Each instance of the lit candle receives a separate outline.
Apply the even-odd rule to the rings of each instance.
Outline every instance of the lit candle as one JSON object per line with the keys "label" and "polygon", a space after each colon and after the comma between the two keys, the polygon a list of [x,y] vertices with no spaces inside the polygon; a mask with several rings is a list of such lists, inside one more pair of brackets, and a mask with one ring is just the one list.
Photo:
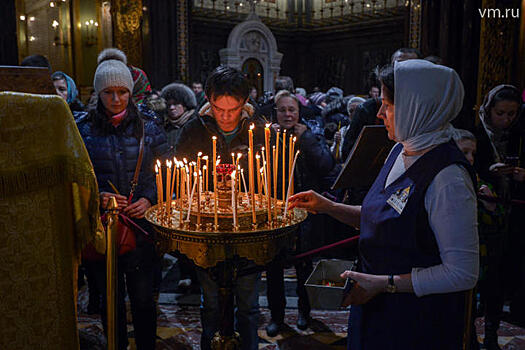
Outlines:
{"label": "lit candle", "polygon": [[237,156],[235,166],[236,171],[237,169],[236,182],[238,186],[238,195],[241,191],[240,171],[240,167],[239,162],[242,155],[241,153],[237,153]]}
{"label": "lit candle", "polygon": [[202,179],[202,174],[200,170],[197,172],[196,172],[198,175],[197,179],[196,179],[198,183],[197,186],[197,225],[200,225],[201,223],[201,205],[200,201],[201,199]]}
{"label": "lit candle", "polygon": [[185,174],[186,192],[186,198],[189,199],[190,193],[190,173],[188,167],[189,166],[185,166]]}
{"label": "lit candle", "polygon": [[265,185],[264,176],[264,167],[259,169],[259,176],[258,180],[261,184],[261,189],[262,187],[261,194],[262,196],[266,196],[265,189],[266,189]]}
{"label": "lit candle", "polygon": [[158,202],[159,204],[159,209],[160,207],[160,201],[162,196],[161,195],[161,189],[159,177],[159,169],[157,163],[155,166],[156,179],[157,195]]}
{"label": "lit candle", "polygon": [[234,168],[236,164],[235,159],[235,154],[233,153],[231,153],[232,159],[232,163],[234,166]]}
{"label": "lit candle", "polygon": [[245,179],[243,170],[242,168],[240,169],[242,181],[243,182],[244,190],[247,194],[248,191],[248,188],[247,188]]}
{"label": "lit candle", "polygon": [[286,129],[283,130],[282,139],[283,139],[282,143],[283,147],[282,148],[282,158],[283,156],[282,163],[282,189],[281,198],[283,199],[285,198],[286,182],[286,166],[285,168],[286,160]]}
{"label": "lit candle", "polygon": [[272,220],[271,201],[271,165],[270,150],[271,152],[270,145],[270,129],[271,123],[265,124],[265,137],[266,157],[265,162],[266,160],[266,165],[265,169],[266,169],[265,179],[266,183],[267,201],[268,220],[271,224]]}
{"label": "lit candle", "polygon": [[178,182],[179,164],[178,160],[174,157],[174,159],[173,163],[174,169],[172,177],[172,184],[174,184],[174,187],[172,187],[171,196],[171,198],[173,198],[173,194],[175,194],[175,197],[178,198],[178,190],[179,186]]}
{"label": "lit candle", "polygon": [[276,210],[277,206],[277,172],[278,168],[277,151],[276,146],[273,146],[273,184],[274,184],[273,188],[274,212],[274,217],[278,216]]}
{"label": "lit candle", "polygon": [[231,199],[232,203],[233,221],[233,229],[236,230],[237,226],[237,211],[236,196],[235,192],[236,188],[235,179],[236,175],[236,171],[234,170],[231,174],[230,176],[231,180],[231,187],[232,195]]}
{"label": "lit candle", "polygon": [[163,201],[163,193],[164,191],[162,179],[162,171],[161,164],[160,160],[157,160],[157,164],[159,172],[159,179],[160,191],[160,195],[158,199],[158,201],[161,207],[162,207]]}
{"label": "lit candle", "polygon": [[209,190],[208,183],[208,175],[209,163],[209,159],[208,155],[204,156],[201,158],[206,161],[205,170],[205,191],[207,192]]}
{"label": "lit candle", "polygon": [[166,160],[167,171],[166,176],[166,203],[167,201],[166,210],[168,215],[170,215],[171,211],[171,196],[170,198],[171,190],[171,177],[172,179],[171,172],[171,168],[172,164],[170,160]]}
{"label": "lit candle", "polygon": [[298,155],[299,155],[300,151],[298,150],[295,155],[293,162],[291,175],[289,179],[289,183],[287,196],[286,197],[285,207],[283,219],[286,218],[287,214],[287,210],[289,198],[291,194],[290,194],[292,179],[293,181],[293,173]]}
{"label": "lit candle", "polygon": [[[293,137],[292,146],[292,150],[291,155],[295,154],[295,150],[296,136]],[[291,185],[292,187],[291,192],[293,195],[294,191],[294,182],[292,182]],[[294,169],[290,170],[293,171],[293,170]]]}
{"label": "lit candle", "polygon": [[253,145],[253,132],[254,124],[251,124],[248,131],[249,135],[249,181],[251,201],[252,220],[252,224],[256,224],[255,206],[254,183],[254,173],[253,154],[254,150]]}
{"label": "lit candle", "polygon": [[267,156],[264,154],[269,155],[268,150],[263,147],[262,147],[261,151],[263,162],[262,166],[263,172],[263,179],[265,195],[267,203],[267,210],[268,220],[269,224],[272,220],[271,211],[271,195],[269,191],[269,175],[267,170],[268,168]]}
{"label": "lit candle", "polygon": [[214,202],[214,223],[216,231],[218,228],[218,204],[217,199],[218,201],[217,193],[218,195],[217,184],[217,169],[216,171],[217,165],[216,145],[217,137],[215,136],[212,137],[213,149],[213,154],[212,152],[213,160],[213,180]]}
{"label": "lit candle", "polygon": [[[197,174],[198,173],[194,172],[194,178],[192,190],[189,198],[188,211],[186,220],[189,221],[190,219],[191,210],[192,206],[192,202],[195,190],[195,187],[198,181],[196,178],[197,178]],[[189,174],[188,175],[189,177]]]}
{"label": "lit candle", "polygon": [[262,184],[260,180],[259,181],[259,176],[261,168],[260,163],[260,156],[258,152],[256,155],[256,157],[257,173],[258,179],[257,183],[258,187],[258,193],[260,194],[262,191]]}
{"label": "lit candle", "polygon": [[[202,152],[198,152],[197,157],[196,170],[194,170],[198,173],[196,174],[200,174],[201,168],[201,160]],[[199,184],[198,187],[199,189]]]}

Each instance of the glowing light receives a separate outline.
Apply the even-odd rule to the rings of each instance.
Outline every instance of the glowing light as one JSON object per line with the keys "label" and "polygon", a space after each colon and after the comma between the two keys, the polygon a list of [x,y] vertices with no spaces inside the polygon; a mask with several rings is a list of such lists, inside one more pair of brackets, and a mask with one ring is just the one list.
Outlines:
{"label": "glowing light", "polygon": [[57,25],[58,27],[59,25],[58,21],[54,20],[53,19],[52,26],[52,27],[56,29]]}
{"label": "glowing light", "polygon": [[29,17],[29,21],[33,22],[34,20],[35,22],[35,18],[36,17],[33,16]]}
{"label": "glowing light", "polygon": [[26,19],[27,18],[23,15],[22,15],[19,17],[21,21],[25,21]]}
{"label": "glowing light", "polygon": [[29,39],[29,41],[34,41],[37,39],[33,36],[30,36]]}

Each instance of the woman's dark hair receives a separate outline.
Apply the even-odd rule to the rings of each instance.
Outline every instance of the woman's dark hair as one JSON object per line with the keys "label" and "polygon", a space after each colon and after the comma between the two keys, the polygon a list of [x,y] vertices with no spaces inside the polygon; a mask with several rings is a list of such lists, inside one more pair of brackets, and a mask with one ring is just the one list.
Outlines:
{"label": "woman's dark hair", "polygon": [[384,98],[385,98],[392,103],[394,103],[395,90],[394,81],[394,68],[392,64],[389,64],[382,67],[379,71],[378,75],[378,79],[381,83],[383,87]]}
{"label": "woman's dark hair", "polygon": [[[114,127],[109,121],[106,113],[106,109],[99,97],[96,107],[88,109],[89,117],[95,130],[101,135],[109,135]],[[131,102],[131,95],[129,102],[126,108],[128,112],[127,116],[121,121],[121,125],[125,130],[129,125],[133,125],[133,134],[138,140],[141,137],[142,129],[141,119],[143,118],[140,112],[132,101]]]}
{"label": "woman's dark hair", "polygon": [[54,72],[51,76],[52,81],[62,80],[66,80],[66,85],[67,83],[67,81],[65,75],[64,77],[64,73],[57,71],[58,72]]}
{"label": "woman's dark hair", "polygon": [[243,73],[236,69],[225,66],[219,66],[211,73],[206,82],[205,90],[206,96],[210,99],[225,95],[233,97],[244,101],[248,98],[250,90],[249,84]]}
{"label": "woman's dark hair", "polygon": [[519,91],[515,88],[508,87],[504,87],[499,91],[495,94],[489,106],[488,110],[490,111],[495,105],[497,103],[501,101],[511,101],[516,102],[520,107],[522,103],[522,100]]}

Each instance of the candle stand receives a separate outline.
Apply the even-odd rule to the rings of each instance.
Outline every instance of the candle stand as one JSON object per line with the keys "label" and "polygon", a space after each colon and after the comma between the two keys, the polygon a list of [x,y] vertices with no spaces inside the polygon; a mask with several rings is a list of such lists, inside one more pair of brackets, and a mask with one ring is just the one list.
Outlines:
{"label": "candle stand", "polygon": [[[231,226],[231,215],[224,214],[219,216],[220,221],[229,220],[230,225],[218,225],[214,231],[213,214],[207,222],[204,214],[202,224],[192,221],[180,222],[180,218],[185,216],[177,210],[174,205],[167,216],[165,206],[156,205],[147,210],[145,217],[151,223],[158,234],[156,238],[160,250],[164,252],[177,251],[192,260],[197,266],[206,270],[209,276],[219,285],[220,327],[212,342],[212,349],[219,350],[227,349],[231,350],[240,348],[238,336],[234,331],[234,296],[232,292],[238,277],[249,272],[243,271],[243,266],[249,261],[260,267],[269,263],[278,255],[293,247],[295,235],[298,225],[306,219],[307,214],[304,210],[295,208],[289,215],[285,217],[281,202],[280,215],[275,216],[272,222],[259,223],[248,229],[249,225],[240,225],[239,229],[233,230]],[[240,215],[239,221],[250,220],[251,216],[249,212],[244,216]],[[277,200],[275,205],[280,205]]]}

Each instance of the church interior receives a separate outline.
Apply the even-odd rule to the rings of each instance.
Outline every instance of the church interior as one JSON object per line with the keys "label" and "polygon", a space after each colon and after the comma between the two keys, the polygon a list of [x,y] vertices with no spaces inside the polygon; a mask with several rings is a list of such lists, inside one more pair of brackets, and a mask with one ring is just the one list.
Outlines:
{"label": "church interior", "polygon": [[[71,113],[62,111],[51,98],[43,108],[34,99],[37,94],[56,94],[49,75],[58,70],[76,82],[77,98],[87,108],[98,91],[94,83],[100,51],[115,47],[125,53],[127,65],[139,68],[147,77],[147,94],[161,95],[168,84],[201,85],[201,90],[216,67],[224,65],[242,72],[260,105],[265,96],[276,96],[275,84],[283,76],[292,77],[295,89],[302,88],[307,99],[320,91],[326,97],[336,87],[341,95],[369,99],[373,88],[379,88],[377,70],[390,63],[392,55],[400,48],[415,50],[420,59],[438,60],[439,64],[453,69],[461,80],[464,90],[463,105],[452,125],[456,128],[474,130],[480,125],[479,111],[488,92],[499,84],[514,85],[525,96],[525,0],[114,0],[6,0],[1,3],[0,19],[4,26],[0,34],[0,110],[0,184],[0,239],[7,244],[0,248],[0,289],[5,297],[0,295],[0,349],[118,349],[106,339],[104,326],[102,305],[94,305],[88,290],[89,272],[79,266],[82,247],[102,237],[90,200],[98,201],[97,184],[91,177],[94,170],[68,160],[85,152],[82,144],[73,140],[78,133]],[[283,269],[286,304],[285,325],[277,336],[269,336],[266,326],[274,317],[268,306],[268,291],[265,283],[260,284],[258,300],[260,308],[258,349],[347,349],[348,330],[348,309],[312,309],[308,329],[296,328],[300,299],[297,294],[298,272],[289,264]],[[198,286],[186,284],[182,265],[186,259],[181,243],[173,254],[166,252],[160,262],[162,276],[155,299],[157,312],[156,349],[201,349],[201,291]],[[496,337],[497,349],[525,349],[525,318],[518,320],[503,316]],[[486,326],[484,315],[476,312],[476,292],[475,288],[471,335],[479,347],[483,346]],[[355,244],[318,254],[313,263],[325,259],[351,260],[357,253]],[[49,62],[51,68],[26,73],[20,68],[25,57],[42,54]],[[70,146],[60,150],[60,166],[37,168],[52,157],[52,140],[63,139]],[[340,241],[355,233],[334,224],[321,246]],[[32,126],[8,117],[12,113],[28,112],[41,121]],[[131,311],[127,310],[128,349],[137,349]],[[31,150],[21,139],[41,141],[42,150]],[[80,187],[67,187],[60,183],[68,176],[74,176]],[[511,9],[507,16],[490,17],[490,9]],[[52,130],[44,131],[46,117],[58,116]],[[27,95],[32,105],[16,107],[21,94]],[[330,133],[325,128],[320,134],[332,136],[342,128],[339,121]],[[501,314],[509,316],[509,304],[506,300]],[[340,157],[338,141],[332,141],[337,149],[333,157]],[[477,349],[466,341],[462,349]],[[521,277],[525,276],[525,263],[521,262]],[[263,268],[260,281],[266,281],[267,275]],[[263,188],[263,192],[270,198],[272,190]],[[55,227],[55,233],[47,238],[47,232]],[[522,126],[525,114],[520,104]],[[225,344],[214,349],[230,349]],[[40,137],[29,137],[38,131]]]}

